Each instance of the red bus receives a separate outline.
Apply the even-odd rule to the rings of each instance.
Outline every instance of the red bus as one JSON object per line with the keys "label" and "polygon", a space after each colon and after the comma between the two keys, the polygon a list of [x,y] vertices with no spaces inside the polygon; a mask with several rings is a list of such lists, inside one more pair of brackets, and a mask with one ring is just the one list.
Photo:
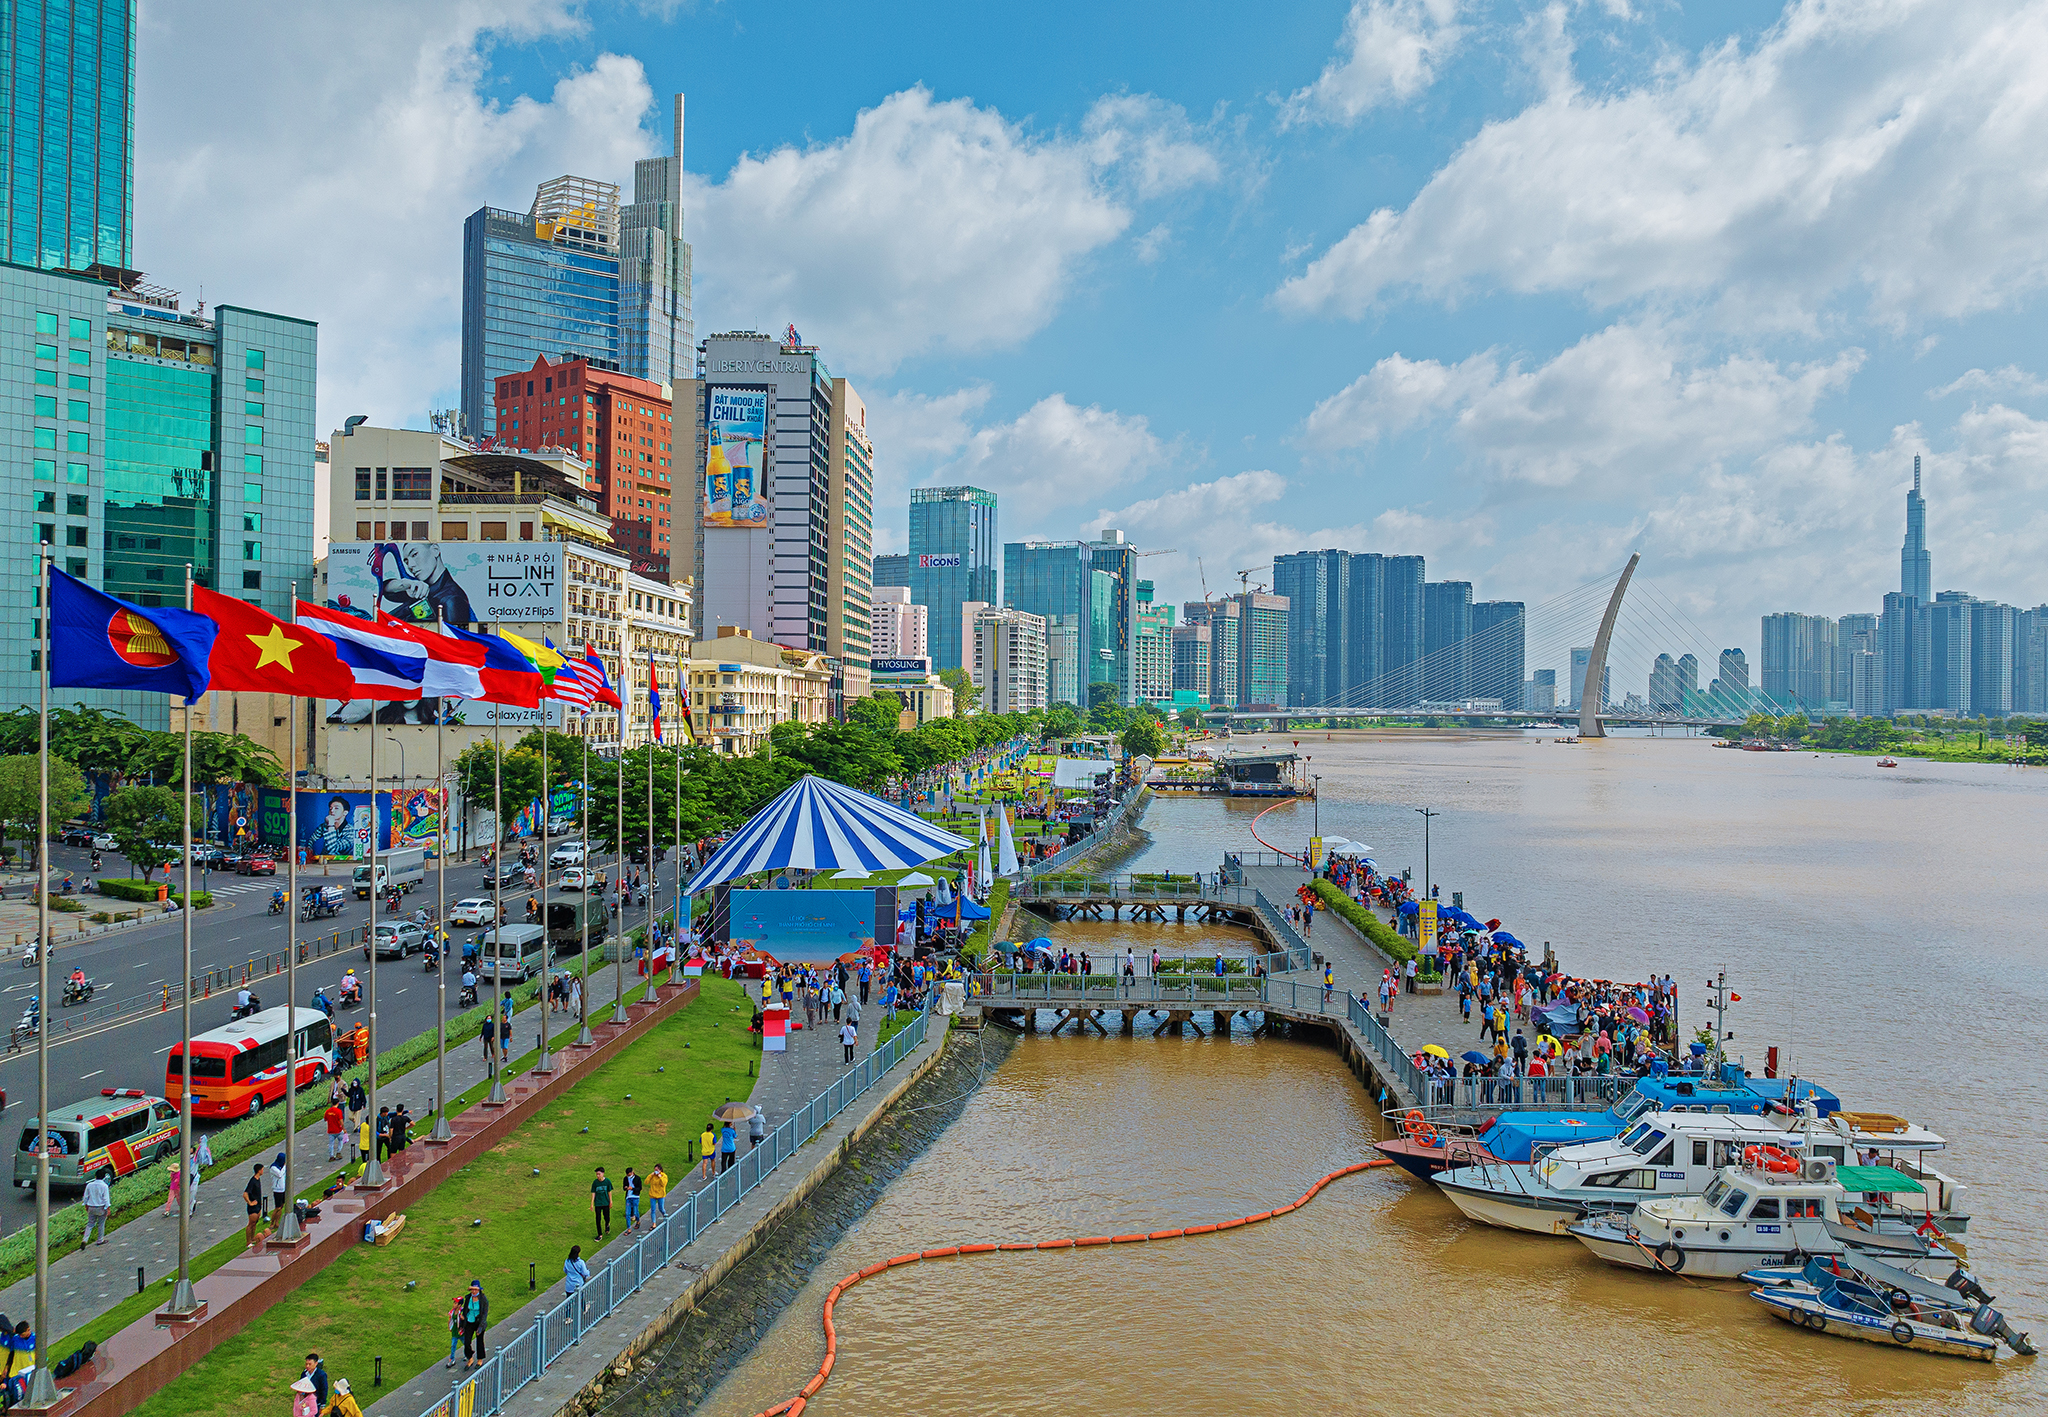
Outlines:
{"label": "red bus", "polygon": [[[323,1079],[333,1068],[332,1026],[322,1010],[281,1007],[268,1009],[192,1038],[193,1119],[249,1116],[284,1099],[289,1042],[287,1027],[296,1027],[298,1058],[296,1084],[302,1088]],[[167,1062],[166,1098],[175,1104],[181,1101],[184,1065],[181,1045],[172,1045]]]}

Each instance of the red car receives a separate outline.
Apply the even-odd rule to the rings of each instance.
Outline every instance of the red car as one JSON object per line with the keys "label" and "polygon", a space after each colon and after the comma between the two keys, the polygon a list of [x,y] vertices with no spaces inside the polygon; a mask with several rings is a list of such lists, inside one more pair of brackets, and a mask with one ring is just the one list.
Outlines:
{"label": "red car", "polygon": [[251,855],[240,860],[235,867],[236,874],[252,876],[259,875],[275,875],[277,868],[274,860],[266,855]]}

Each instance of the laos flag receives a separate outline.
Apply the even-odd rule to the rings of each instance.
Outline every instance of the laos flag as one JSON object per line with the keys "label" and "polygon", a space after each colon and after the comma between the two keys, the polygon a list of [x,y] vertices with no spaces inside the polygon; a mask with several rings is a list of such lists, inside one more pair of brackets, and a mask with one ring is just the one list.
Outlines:
{"label": "laos flag", "polygon": [[139,690],[180,695],[189,704],[208,689],[209,659],[218,628],[212,618],[180,608],[145,607],[104,594],[52,566],[49,598],[50,678],[51,686]]}

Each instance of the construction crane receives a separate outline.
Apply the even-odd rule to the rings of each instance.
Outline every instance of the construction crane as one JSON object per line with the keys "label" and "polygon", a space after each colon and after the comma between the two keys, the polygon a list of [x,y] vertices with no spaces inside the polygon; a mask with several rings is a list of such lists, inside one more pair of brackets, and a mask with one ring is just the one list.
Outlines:
{"label": "construction crane", "polygon": [[1240,576],[1241,584],[1241,592],[1254,589],[1259,593],[1264,593],[1268,587],[1262,582],[1253,587],[1249,583],[1249,577],[1264,568],[1251,568],[1235,572]]}
{"label": "construction crane", "polygon": [[1161,550],[1143,551],[1133,553],[1134,558],[1138,558],[1170,554],[1179,554],[1178,549],[1165,549]]}

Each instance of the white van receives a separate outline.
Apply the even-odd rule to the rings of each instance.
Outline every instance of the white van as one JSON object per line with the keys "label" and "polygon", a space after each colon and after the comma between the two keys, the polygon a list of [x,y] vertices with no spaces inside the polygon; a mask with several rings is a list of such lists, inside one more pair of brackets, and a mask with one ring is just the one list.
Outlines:
{"label": "white van", "polygon": [[424,848],[402,848],[379,854],[376,864],[377,878],[374,893],[370,877],[370,865],[366,862],[356,866],[353,873],[354,890],[357,898],[368,899],[373,895],[382,896],[394,887],[406,894],[424,882],[426,855]]}
{"label": "white van", "polygon": [[503,983],[509,985],[520,984],[545,972],[547,961],[547,932],[539,924],[504,925],[476,936],[474,943],[479,957],[475,969],[481,985],[489,987],[494,963],[501,973]]}

